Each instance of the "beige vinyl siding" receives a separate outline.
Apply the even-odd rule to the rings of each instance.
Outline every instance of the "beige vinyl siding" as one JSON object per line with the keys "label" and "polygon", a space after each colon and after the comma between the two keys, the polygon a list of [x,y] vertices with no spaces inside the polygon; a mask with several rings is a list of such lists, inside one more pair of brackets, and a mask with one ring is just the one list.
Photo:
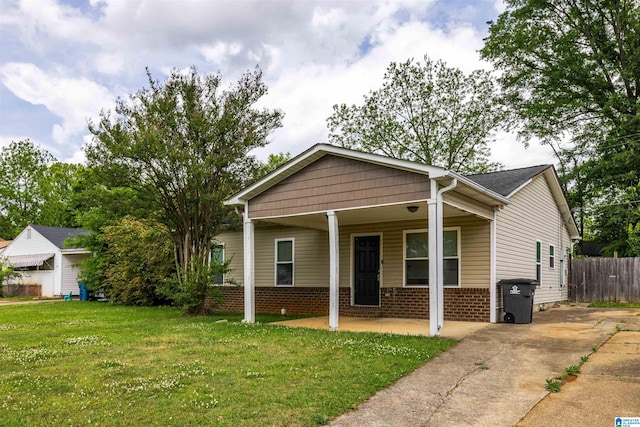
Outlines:
{"label": "beige vinyl siding", "polygon": [[216,244],[224,244],[225,261],[230,260],[229,267],[230,271],[224,275],[225,284],[235,284],[239,285],[243,284],[243,265],[244,261],[243,246],[243,236],[242,232],[226,231],[216,236],[215,241]]}
{"label": "beige vinyl siding", "polygon": [[[328,286],[329,274],[329,258],[328,233],[323,231],[291,227],[275,226],[264,227],[255,226],[255,264],[256,286],[274,286],[274,243],[276,238],[295,238],[295,286]],[[340,287],[351,287],[352,241],[354,235],[381,235],[382,251],[381,255],[382,265],[381,287],[402,287],[404,282],[403,277],[403,231],[428,227],[427,221],[424,219],[406,222],[394,222],[345,226],[340,227]],[[461,249],[461,288],[488,288],[490,275],[489,242],[490,222],[471,216],[444,219],[444,227],[460,227]],[[241,232],[224,232],[216,238],[221,242],[225,242],[226,258],[233,257],[230,266],[232,270],[226,277],[231,277],[239,283],[243,281],[243,244]]]}
{"label": "beige vinyl siding", "polygon": [[444,227],[461,226],[461,287],[466,288],[489,288],[490,274],[490,222],[473,216],[464,216],[444,220]]}
{"label": "beige vinyl siding", "polygon": [[[564,274],[567,261],[561,262],[567,249],[570,245],[570,239],[566,228],[563,224],[557,206],[544,175],[540,175],[510,198],[513,202],[497,213],[496,269],[497,279],[526,278],[536,279],[536,241],[541,241],[541,286],[537,288],[534,301],[536,304],[566,300],[567,296],[566,278],[564,282],[564,286],[560,287],[560,274]],[[549,269],[549,244],[555,245],[556,269]]]}
{"label": "beige vinyl siding", "polygon": [[[295,239],[294,250],[294,287],[309,287],[328,286],[329,274],[329,250],[328,233],[324,231],[292,227],[272,226],[265,227],[257,225],[254,232],[255,240],[255,280],[256,286],[270,287],[275,285],[275,239],[284,239],[291,238]],[[242,233],[225,232],[217,236],[217,240],[225,243],[226,259],[233,257],[230,265],[231,271],[227,276],[232,277],[238,284],[243,282],[243,246]]]}

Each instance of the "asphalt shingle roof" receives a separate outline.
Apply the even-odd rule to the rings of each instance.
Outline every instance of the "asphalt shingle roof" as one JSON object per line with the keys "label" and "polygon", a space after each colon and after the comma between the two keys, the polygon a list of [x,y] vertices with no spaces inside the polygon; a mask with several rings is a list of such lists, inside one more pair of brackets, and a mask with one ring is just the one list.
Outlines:
{"label": "asphalt shingle roof", "polygon": [[471,175],[466,175],[467,178],[486,188],[504,196],[507,196],[530,179],[541,173],[548,168],[553,167],[550,165],[539,165],[530,167],[501,171]]}
{"label": "asphalt shingle roof", "polygon": [[61,249],[65,248],[64,247],[64,243],[67,238],[71,238],[80,235],[86,235],[90,234],[88,231],[80,229],[72,228],[53,227],[47,226],[31,225],[31,227],[42,235],[51,242]]}

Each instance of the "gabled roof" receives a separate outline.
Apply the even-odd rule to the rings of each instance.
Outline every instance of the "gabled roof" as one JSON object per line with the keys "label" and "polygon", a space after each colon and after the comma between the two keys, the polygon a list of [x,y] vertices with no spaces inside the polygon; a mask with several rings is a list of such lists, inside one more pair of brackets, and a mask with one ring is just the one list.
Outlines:
{"label": "gabled roof", "polygon": [[536,176],[544,174],[564,220],[568,227],[572,238],[579,238],[579,234],[554,167],[550,165],[541,165],[511,170],[465,176],[443,168],[405,160],[397,159],[377,154],[367,153],[326,144],[316,144],[266,176],[241,191],[225,202],[226,205],[240,207],[244,206],[247,201],[258,195],[326,155],[333,155],[425,175],[447,186],[454,178],[458,183],[456,191],[492,206],[502,206],[511,204],[511,197],[521,189],[528,185]]}
{"label": "gabled roof", "polygon": [[508,197],[529,182],[533,178],[547,169],[553,167],[550,165],[540,165],[530,167],[486,173],[482,174],[466,175],[466,177],[480,185],[506,197]]}
{"label": "gabled roof", "polygon": [[390,157],[371,153],[367,153],[326,144],[316,144],[266,176],[235,195],[224,203],[228,206],[243,206],[246,201],[265,191],[279,182],[292,175],[325,155],[333,155],[357,160],[388,167],[426,175],[433,179],[440,180],[450,180],[454,178],[459,182],[460,186],[465,186],[486,203],[499,205],[511,203],[507,198],[457,173],[435,166]]}
{"label": "gabled roof", "polygon": [[48,226],[31,225],[31,227],[56,246],[61,249],[64,249],[64,243],[67,238],[71,238],[75,237],[79,235],[86,235],[90,234],[88,231],[80,229],[72,228],[52,227]]}

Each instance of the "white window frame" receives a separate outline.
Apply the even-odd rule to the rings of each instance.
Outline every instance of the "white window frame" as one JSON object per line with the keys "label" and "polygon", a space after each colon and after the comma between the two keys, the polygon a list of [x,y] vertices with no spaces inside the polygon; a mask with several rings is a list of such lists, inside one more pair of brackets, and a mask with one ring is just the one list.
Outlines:
{"label": "white window frame", "polygon": [[551,270],[555,270],[556,262],[555,249],[555,245],[551,244],[549,244],[549,269]]}
{"label": "white window frame", "polygon": [[[295,238],[291,237],[289,238],[279,238],[275,239],[274,246],[274,286],[279,287],[293,287],[295,283]],[[291,284],[278,284],[278,264],[292,264]],[[292,245],[291,261],[278,261],[278,242],[289,241],[293,244]]]}
{"label": "white window frame", "polygon": [[[443,231],[457,231],[457,249],[456,247],[457,256],[443,256],[443,260],[450,259],[457,259],[458,275],[458,284],[446,284],[443,286],[450,288],[461,288],[461,257],[461,229],[460,225],[455,227],[447,227],[443,228]],[[403,287],[410,288],[428,288],[430,284],[420,285],[411,285],[407,284],[406,275],[406,238],[407,234],[427,233],[427,240],[428,238],[428,228],[418,229],[403,230],[402,256],[403,260]],[[410,258],[414,260],[426,260],[428,263],[429,257]]]}
{"label": "white window frame", "polygon": [[[209,254],[209,266],[211,266],[211,262],[213,258],[213,251],[214,247],[221,247],[222,249],[222,260],[223,264],[225,261],[226,251],[225,242],[215,242],[212,244],[212,248]],[[225,283],[225,275],[226,274],[222,273],[222,283],[215,283],[215,279],[213,285],[218,286],[223,286]]]}

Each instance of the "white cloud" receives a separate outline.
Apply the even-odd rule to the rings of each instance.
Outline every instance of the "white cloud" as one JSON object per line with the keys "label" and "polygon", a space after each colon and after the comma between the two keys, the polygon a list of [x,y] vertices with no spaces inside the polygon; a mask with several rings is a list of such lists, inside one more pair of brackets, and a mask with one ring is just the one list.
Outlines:
{"label": "white cloud", "polygon": [[108,53],[100,53],[95,56],[93,62],[95,70],[101,73],[109,75],[117,75],[121,74],[124,68],[125,64],[125,60],[122,54],[116,53]]}
{"label": "white cloud", "polygon": [[487,66],[479,60],[476,50],[481,44],[481,36],[470,27],[462,27],[450,33],[435,29],[424,23],[408,22],[392,30],[388,28],[380,28],[377,37],[378,43],[364,56],[349,63],[327,64],[312,64],[296,67],[284,67],[279,70],[279,78],[269,81],[270,91],[263,103],[272,107],[281,108],[286,114],[282,128],[274,133],[270,147],[256,151],[259,158],[264,159],[272,152],[288,151],[295,155],[312,145],[321,142],[327,142],[328,132],[325,121],[331,113],[333,104],[361,104],[364,95],[370,91],[381,87],[385,70],[391,61],[401,62],[412,57],[422,62],[425,52],[433,59],[441,59],[447,62],[449,66],[456,66],[467,72]]}
{"label": "white cloud", "polygon": [[240,43],[235,42],[229,43],[219,41],[213,45],[207,45],[202,47],[201,51],[206,60],[214,63],[219,64],[226,62],[228,58],[238,55],[241,51],[244,46]]}
{"label": "white cloud", "polygon": [[18,13],[21,29],[33,46],[42,44],[41,37],[51,38],[69,41],[76,43],[101,43],[109,39],[102,27],[98,26],[89,18],[83,15],[79,10],[67,5],[62,5],[54,0],[20,0]]}
{"label": "white cloud", "polygon": [[335,29],[340,27],[346,23],[348,19],[347,15],[344,10],[337,8],[328,9],[321,7],[314,8],[311,20],[311,24],[320,31],[325,31]]}
{"label": "white cloud", "polygon": [[551,164],[557,164],[552,148],[547,145],[543,145],[537,140],[531,141],[527,149],[522,142],[516,140],[516,136],[505,132],[499,132],[496,137],[496,141],[490,145],[491,151],[491,159],[500,163],[507,169],[511,169],[536,165]]}
{"label": "white cloud", "polygon": [[[0,21],[5,29],[9,27],[23,44],[13,48],[21,53],[7,60],[0,51],[0,77],[9,90],[26,102],[44,106],[60,120],[51,129],[53,142],[72,145],[65,152],[71,162],[82,157],[77,150],[86,132],[86,118],[97,118],[99,110],[112,108],[115,94],[131,93],[147,85],[143,68],[148,65],[155,79],[164,77],[171,69],[186,70],[194,64],[201,73],[222,72],[225,84],[231,84],[245,71],[259,63],[271,92],[260,104],[282,109],[286,114],[284,127],[272,135],[273,144],[259,152],[262,159],[272,152],[287,151],[296,154],[318,142],[327,142],[326,120],[336,103],[360,103],[367,91],[381,87],[384,72],[390,61],[401,62],[411,58],[421,62],[425,53],[433,59],[441,59],[467,73],[478,68],[491,69],[477,56],[487,29],[476,24],[482,6],[471,0],[462,4],[449,5],[445,0],[355,0],[346,2],[338,0],[309,1],[220,0],[212,1],[190,0],[90,0],[81,6],[60,5],[57,0],[18,0],[0,13]],[[519,143],[508,144],[501,140],[496,144],[499,160],[508,167],[513,163],[500,158],[513,151],[516,160],[544,158],[547,153],[535,144],[524,153]],[[487,0],[485,9],[505,7],[503,0]]]}
{"label": "white cloud", "polygon": [[507,5],[505,1],[503,0],[494,0],[493,7],[495,11],[499,14],[503,13],[507,9]]}
{"label": "white cloud", "polygon": [[62,123],[54,124],[52,131],[52,138],[58,144],[74,144],[74,140],[81,132],[86,130],[88,118],[96,118],[101,109],[112,105],[115,97],[108,89],[86,78],[70,78],[46,72],[33,64],[25,63],[9,63],[0,67],[0,77],[3,83],[15,96],[35,105],[43,105],[52,113],[62,119]]}

